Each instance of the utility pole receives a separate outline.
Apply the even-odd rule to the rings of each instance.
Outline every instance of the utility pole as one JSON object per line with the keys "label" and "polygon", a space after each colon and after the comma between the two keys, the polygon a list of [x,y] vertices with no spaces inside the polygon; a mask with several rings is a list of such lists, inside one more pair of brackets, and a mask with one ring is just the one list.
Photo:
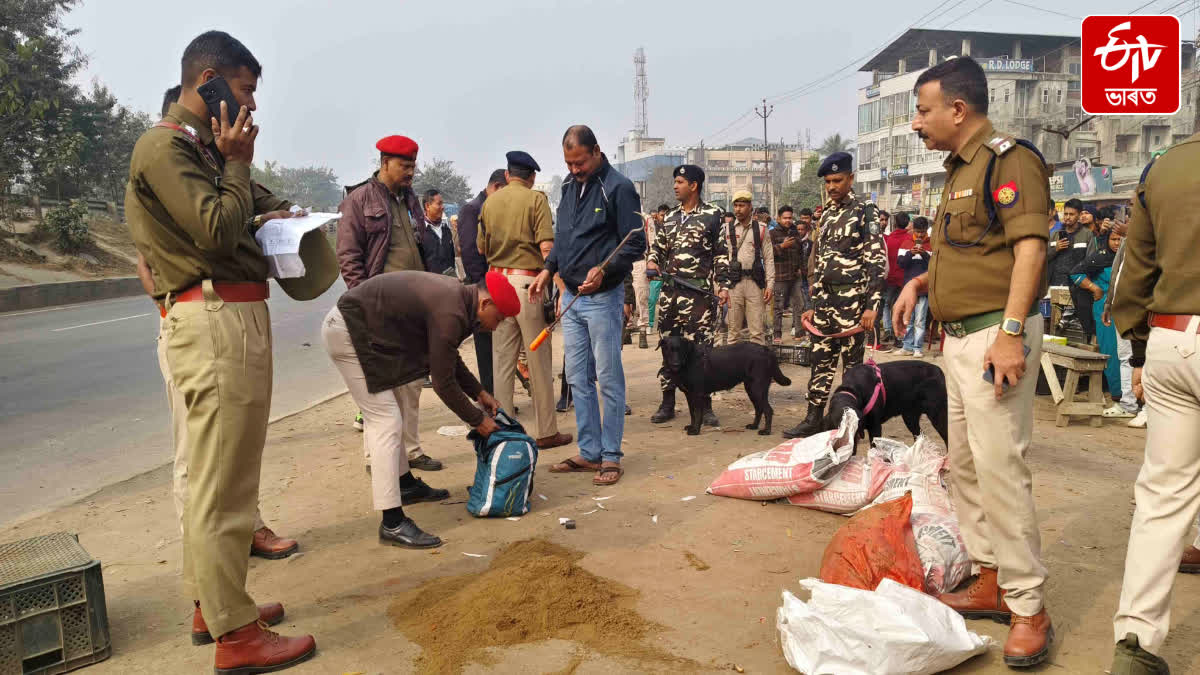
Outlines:
{"label": "utility pole", "polygon": [[756,107],[755,110],[756,114],[763,120],[764,126],[764,155],[766,176],[766,186],[768,193],[769,208],[774,211],[774,204],[773,191],[771,186],[770,169],[769,144],[767,133],[767,119],[773,111],[773,106],[768,106],[765,98],[762,98],[762,108]]}

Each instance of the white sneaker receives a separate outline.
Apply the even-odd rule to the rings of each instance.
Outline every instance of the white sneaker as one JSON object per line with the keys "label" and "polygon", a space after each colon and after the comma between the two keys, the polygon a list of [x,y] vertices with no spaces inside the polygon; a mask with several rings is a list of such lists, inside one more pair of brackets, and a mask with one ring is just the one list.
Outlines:
{"label": "white sneaker", "polygon": [[1146,428],[1147,424],[1147,413],[1144,407],[1139,410],[1139,411],[1127,424],[1128,427],[1135,428]]}
{"label": "white sneaker", "polygon": [[906,348],[900,350],[900,355],[905,356],[912,356],[915,352]]}
{"label": "white sneaker", "polygon": [[1118,403],[1114,403],[1113,405],[1103,411],[1103,418],[1122,418],[1126,419],[1135,417],[1135,415],[1127,411]]}
{"label": "white sneaker", "polygon": [[914,349],[913,355],[915,358],[920,359],[924,357],[923,353],[920,349],[916,349],[915,351]]}

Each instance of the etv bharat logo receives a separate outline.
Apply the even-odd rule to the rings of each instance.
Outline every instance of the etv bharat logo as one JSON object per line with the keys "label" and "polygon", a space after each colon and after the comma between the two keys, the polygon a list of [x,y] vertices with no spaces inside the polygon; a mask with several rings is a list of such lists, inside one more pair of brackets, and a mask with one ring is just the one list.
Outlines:
{"label": "etv bharat logo", "polygon": [[1172,15],[1128,16],[1089,16],[1083,20],[1081,38],[1081,108],[1088,114],[1112,114],[1169,115],[1178,111],[1180,104],[1181,63],[1180,26],[1178,18]]}

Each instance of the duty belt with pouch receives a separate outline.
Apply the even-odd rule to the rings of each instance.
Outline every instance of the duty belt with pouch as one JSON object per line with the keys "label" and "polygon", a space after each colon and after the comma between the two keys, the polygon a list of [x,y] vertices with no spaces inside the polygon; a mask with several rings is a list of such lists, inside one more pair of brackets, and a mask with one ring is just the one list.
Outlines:
{"label": "duty belt with pouch", "polygon": [[854,290],[860,287],[860,284],[850,283],[824,283],[825,288],[834,293],[841,293]]}
{"label": "duty belt with pouch", "polygon": [[[963,338],[971,334],[999,325],[1004,320],[1005,310],[997,310],[990,312],[982,313],[966,317],[959,320],[942,322],[942,326],[947,334],[957,338]],[[1040,317],[1040,311],[1031,310],[1027,318],[1032,317],[1036,315]]]}
{"label": "duty belt with pouch", "polygon": [[716,295],[710,289],[711,285],[708,279],[696,278],[684,278],[664,273],[662,274],[664,286],[673,286],[700,293],[711,296]]}

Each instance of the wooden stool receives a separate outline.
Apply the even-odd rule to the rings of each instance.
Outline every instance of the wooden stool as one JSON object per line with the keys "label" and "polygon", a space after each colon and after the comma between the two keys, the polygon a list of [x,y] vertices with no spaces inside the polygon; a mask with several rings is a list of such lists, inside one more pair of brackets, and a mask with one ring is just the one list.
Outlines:
{"label": "wooden stool", "polygon": [[[1091,351],[1045,342],[1042,347],[1041,365],[1057,409],[1056,427],[1067,427],[1071,415],[1089,416],[1091,427],[1102,427],[1104,407],[1101,377],[1109,356]],[[1088,392],[1086,402],[1075,401],[1080,374],[1089,374]],[[1065,383],[1059,384],[1054,366],[1066,368]]]}

